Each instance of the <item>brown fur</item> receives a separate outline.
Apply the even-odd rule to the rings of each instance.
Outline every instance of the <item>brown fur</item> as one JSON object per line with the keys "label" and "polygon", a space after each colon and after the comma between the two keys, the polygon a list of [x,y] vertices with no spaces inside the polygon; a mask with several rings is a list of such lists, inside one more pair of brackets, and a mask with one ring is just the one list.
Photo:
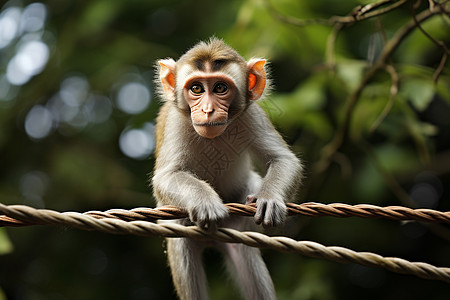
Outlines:
{"label": "brown fur", "polygon": [[201,42],[192,48],[183,55],[178,61],[180,65],[188,64],[191,65],[196,65],[197,62],[213,62],[222,61],[234,63],[238,64],[244,71],[246,68],[245,60],[232,48],[226,44],[221,40],[216,38],[212,38],[207,42]]}

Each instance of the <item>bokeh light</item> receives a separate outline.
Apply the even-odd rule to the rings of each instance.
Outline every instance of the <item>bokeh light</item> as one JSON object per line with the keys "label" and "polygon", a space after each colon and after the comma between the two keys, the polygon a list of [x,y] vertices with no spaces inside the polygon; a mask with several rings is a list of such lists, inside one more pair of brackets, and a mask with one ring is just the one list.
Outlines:
{"label": "bokeh light", "polygon": [[33,32],[41,30],[44,27],[47,14],[47,10],[45,5],[41,3],[32,3],[24,8],[21,18],[20,23],[22,32]]}
{"label": "bokeh light", "polygon": [[125,112],[129,114],[136,114],[140,113],[146,109],[150,103],[151,97],[150,91],[144,84],[137,82],[130,82],[123,85],[119,90],[117,96],[117,104],[120,109]]}
{"label": "bokeh light", "polygon": [[20,27],[21,9],[17,7],[11,7],[4,10],[0,15],[0,49],[6,47],[18,36]]}
{"label": "bokeh light", "polygon": [[25,42],[14,57],[9,61],[7,68],[6,75],[9,82],[14,85],[22,85],[29,81],[31,77],[41,72],[45,66],[49,58],[49,49],[47,45],[41,41],[34,40]]}
{"label": "bokeh light", "polygon": [[99,94],[91,94],[87,100],[85,106],[87,110],[89,117],[89,121],[96,124],[106,122],[110,118],[112,111],[112,104],[109,98],[103,95]]}
{"label": "bokeh light", "polygon": [[47,9],[45,5],[41,3],[32,3],[24,8],[14,6],[14,2],[9,2],[12,6],[5,9],[0,15],[0,49],[14,46],[19,50],[15,51],[15,55],[10,58],[6,68],[6,77],[10,84],[20,86],[28,82],[34,76],[38,74],[43,70],[47,63],[50,55],[50,50],[46,43],[41,40],[47,14]]}
{"label": "bokeh light", "polygon": [[141,129],[132,128],[134,129],[127,128],[123,131],[120,137],[119,141],[119,145],[122,152],[129,157],[136,159],[144,159],[148,157],[153,151],[155,146],[154,133],[154,123],[145,123]]}
{"label": "bokeh light", "polygon": [[67,125],[79,132],[90,124],[99,124],[107,121],[111,116],[113,109],[111,101],[108,97],[101,94],[92,92],[88,80],[82,75],[77,74],[70,76],[63,80],[60,86],[60,90],[49,99],[47,106],[55,122],[55,126],[58,127],[60,133],[64,134],[68,134],[63,125]]}
{"label": "bokeh light", "polygon": [[75,75],[69,77],[62,81],[60,88],[60,95],[63,102],[67,105],[73,107],[80,107],[84,102],[87,98],[89,91],[89,87],[90,89],[89,83],[85,77],[80,75]]}
{"label": "bokeh light", "polygon": [[27,134],[32,138],[37,139],[41,139],[46,137],[51,131],[53,127],[53,120],[51,112],[45,107],[41,105],[35,105],[28,113],[25,120],[25,129]]}

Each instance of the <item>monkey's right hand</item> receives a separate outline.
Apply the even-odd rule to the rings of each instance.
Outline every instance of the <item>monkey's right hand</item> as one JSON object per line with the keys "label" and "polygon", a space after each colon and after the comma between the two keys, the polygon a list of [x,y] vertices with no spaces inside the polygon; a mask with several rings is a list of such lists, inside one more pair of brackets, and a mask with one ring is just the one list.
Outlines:
{"label": "monkey's right hand", "polygon": [[228,216],[228,208],[223,204],[221,199],[217,195],[216,198],[212,198],[206,199],[198,204],[188,208],[189,218],[193,222],[202,229],[212,232],[217,230],[217,226],[220,222],[222,220]]}

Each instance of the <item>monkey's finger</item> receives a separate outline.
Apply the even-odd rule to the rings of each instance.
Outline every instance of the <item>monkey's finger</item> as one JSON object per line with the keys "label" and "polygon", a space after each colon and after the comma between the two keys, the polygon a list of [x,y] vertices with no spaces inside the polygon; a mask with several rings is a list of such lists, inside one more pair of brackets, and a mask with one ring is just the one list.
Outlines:
{"label": "monkey's finger", "polygon": [[273,226],[273,222],[272,218],[271,213],[266,211],[266,215],[265,213],[264,218],[262,224],[264,228],[268,228]]}
{"label": "monkey's finger", "polygon": [[286,217],[287,211],[287,209],[284,204],[280,204],[275,202],[272,202],[267,204],[267,208],[265,214],[263,224],[264,227],[276,226],[282,224],[284,221]]}
{"label": "monkey's finger", "polygon": [[252,195],[248,195],[250,196],[247,196],[246,202],[245,204],[247,205],[252,203],[256,203],[257,199],[256,196]]}
{"label": "monkey's finger", "polygon": [[265,212],[264,217],[263,223],[263,227],[270,227],[274,226],[274,219],[276,218],[275,205],[274,207],[273,203],[267,203]]}
{"label": "monkey's finger", "polygon": [[266,213],[267,203],[266,201],[258,201],[257,203],[257,207],[254,219],[255,219],[256,224],[261,224],[263,220]]}

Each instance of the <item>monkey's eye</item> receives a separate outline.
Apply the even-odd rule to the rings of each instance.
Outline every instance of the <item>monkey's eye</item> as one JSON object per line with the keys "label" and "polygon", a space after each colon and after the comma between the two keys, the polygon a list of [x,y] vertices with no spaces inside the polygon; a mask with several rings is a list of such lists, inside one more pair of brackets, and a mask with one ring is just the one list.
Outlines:
{"label": "monkey's eye", "polygon": [[200,94],[204,92],[204,89],[202,85],[198,84],[193,84],[190,89],[192,93],[196,94]]}
{"label": "monkey's eye", "polygon": [[222,94],[226,92],[227,92],[228,88],[228,86],[224,83],[220,82],[218,83],[214,86],[214,90],[213,90],[215,93]]}

